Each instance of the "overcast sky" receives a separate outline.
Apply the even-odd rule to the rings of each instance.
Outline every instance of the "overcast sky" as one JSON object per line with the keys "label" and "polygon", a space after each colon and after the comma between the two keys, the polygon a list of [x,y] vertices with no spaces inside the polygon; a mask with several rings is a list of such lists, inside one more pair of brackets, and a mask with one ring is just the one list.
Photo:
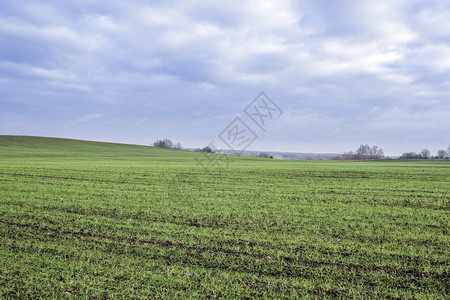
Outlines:
{"label": "overcast sky", "polygon": [[[228,148],[218,136],[238,116],[259,136],[247,149],[304,152],[341,152],[356,149],[360,144],[379,145],[389,156],[429,148],[433,154],[450,144],[450,4],[449,0],[305,1],[172,1],[56,0],[52,1],[2,0],[0,4],[0,134],[35,135],[142,144],[149,144],[160,138],[169,138],[185,147],[201,147],[213,141],[218,148]],[[261,91],[265,92],[284,113],[270,120],[262,131],[243,111]]]}

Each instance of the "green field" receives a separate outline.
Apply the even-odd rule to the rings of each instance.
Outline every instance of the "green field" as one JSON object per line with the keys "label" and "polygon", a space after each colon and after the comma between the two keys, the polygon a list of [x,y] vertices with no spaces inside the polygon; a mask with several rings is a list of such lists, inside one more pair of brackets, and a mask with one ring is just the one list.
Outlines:
{"label": "green field", "polygon": [[401,298],[448,299],[450,293],[449,268],[450,161],[387,161],[371,162],[293,161],[232,157],[228,168],[201,168],[194,159],[202,157],[200,153],[159,149],[150,147],[31,137],[0,136],[0,298],[83,298],[90,299],[113,298],[149,298],[153,299],[208,298]]}

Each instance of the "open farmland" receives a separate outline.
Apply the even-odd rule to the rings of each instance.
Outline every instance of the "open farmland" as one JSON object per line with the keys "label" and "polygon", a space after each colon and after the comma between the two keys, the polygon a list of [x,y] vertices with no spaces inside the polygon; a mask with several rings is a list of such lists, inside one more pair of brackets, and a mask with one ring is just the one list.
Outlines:
{"label": "open farmland", "polygon": [[449,297],[449,255],[450,161],[386,161],[374,162],[292,161],[231,157],[229,168],[205,170],[196,163],[199,153],[158,149],[148,147],[44,138],[0,136],[0,298],[16,297],[25,298],[51,297],[58,298],[153,298],[157,299],[194,298],[284,298],[300,296],[324,298],[417,298],[444,299]]}

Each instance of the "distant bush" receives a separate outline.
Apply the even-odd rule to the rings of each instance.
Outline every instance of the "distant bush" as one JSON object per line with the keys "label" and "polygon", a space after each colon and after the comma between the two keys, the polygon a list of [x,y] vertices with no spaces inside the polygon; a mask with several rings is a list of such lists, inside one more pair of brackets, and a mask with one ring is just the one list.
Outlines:
{"label": "distant bush", "polygon": [[437,157],[439,159],[444,159],[448,158],[448,156],[447,151],[443,150],[438,150],[436,158]]}
{"label": "distant bush", "polygon": [[197,152],[211,153],[215,153],[215,152],[211,147],[207,146],[206,147],[199,149],[201,148],[194,150]]}
{"label": "distant bush", "polygon": [[385,158],[384,154],[383,149],[378,148],[378,146],[375,146],[371,147],[368,145],[360,145],[356,151],[357,152],[346,152],[333,158],[335,160],[355,160],[376,159],[383,159]]}
{"label": "distant bush", "polygon": [[424,149],[419,153],[411,152],[403,153],[400,157],[400,159],[428,159],[432,158],[429,150],[428,149]]}
{"label": "distant bush", "polygon": [[250,154],[250,156],[262,158],[269,158],[273,159],[273,155],[272,157],[269,153],[265,152],[260,152],[258,153],[254,153]]}
{"label": "distant bush", "polygon": [[170,149],[175,149],[179,150],[183,148],[182,147],[180,143],[174,144],[173,143],[170,139],[164,139],[162,140],[157,140],[157,141],[153,143],[153,147],[163,148]]}
{"label": "distant bush", "polygon": [[258,157],[261,158],[274,158],[268,153],[264,152],[260,152],[259,154],[258,152]]}
{"label": "distant bush", "polygon": [[406,152],[408,153],[403,153],[400,157],[400,159],[416,159],[421,158],[420,155],[414,152]]}

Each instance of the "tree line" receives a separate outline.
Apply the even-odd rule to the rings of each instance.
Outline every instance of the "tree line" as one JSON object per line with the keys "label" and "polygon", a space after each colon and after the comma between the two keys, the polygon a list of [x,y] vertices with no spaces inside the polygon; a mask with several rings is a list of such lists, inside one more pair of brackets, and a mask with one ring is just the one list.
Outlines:
{"label": "tree line", "polygon": [[[334,160],[354,160],[377,159],[384,159],[386,158],[384,154],[383,149],[378,148],[378,146],[360,145],[355,152],[352,151],[344,153],[335,157]],[[419,153],[413,152],[407,152],[402,154],[398,159],[450,159],[450,143],[446,150],[442,149],[437,151],[437,154],[433,156],[428,149],[422,149]]]}
{"label": "tree line", "polygon": [[403,153],[400,157],[400,159],[449,159],[450,157],[450,143],[446,150],[442,149],[437,151],[437,154],[433,156],[429,150],[428,149],[424,149],[419,152],[420,153],[411,152]]}
{"label": "tree line", "polygon": [[383,149],[378,148],[378,146],[374,146],[372,147],[368,145],[360,145],[355,152],[352,151],[343,153],[342,155],[339,155],[334,158],[334,160],[357,160],[378,159],[383,159],[385,158],[384,154]]}
{"label": "tree line", "polygon": [[[383,149],[382,149],[377,146],[361,145],[354,151],[344,152],[344,153],[333,158],[335,160],[369,160],[386,159]],[[442,149],[437,151],[437,154],[433,156],[428,149],[422,149],[419,153],[413,152],[407,152],[402,154],[398,159],[450,159],[450,143],[446,150]],[[174,149],[181,150],[182,148],[181,143],[173,143],[170,139],[156,140],[152,145],[154,147],[170,149]],[[207,146],[205,147],[196,149],[195,152],[216,153],[211,147]],[[251,156],[259,157],[264,158],[273,158],[271,155],[265,152],[258,153],[252,153]]]}

